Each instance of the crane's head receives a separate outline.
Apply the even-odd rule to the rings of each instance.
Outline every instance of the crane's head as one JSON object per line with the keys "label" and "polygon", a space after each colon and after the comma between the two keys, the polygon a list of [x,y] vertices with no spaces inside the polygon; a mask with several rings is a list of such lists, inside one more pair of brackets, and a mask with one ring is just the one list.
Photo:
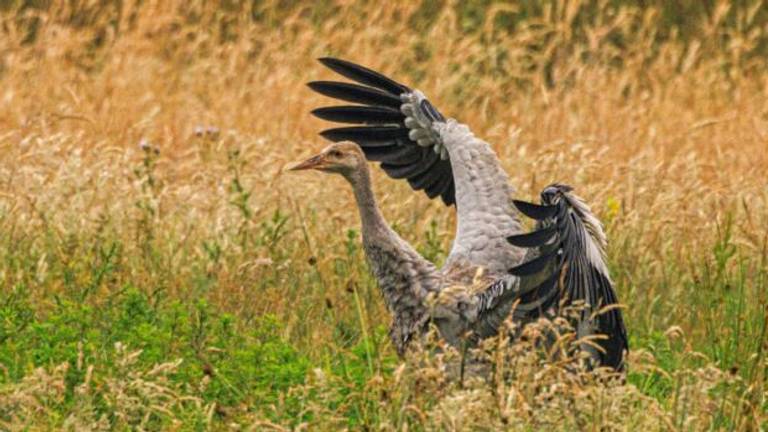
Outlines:
{"label": "crane's head", "polygon": [[287,168],[290,170],[303,170],[312,169],[325,172],[343,174],[341,175],[348,176],[356,171],[362,166],[366,166],[366,160],[362,151],[359,146],[351,142],[338,142],[330,145],[325,148],[319,153],[301,162],[294,163]]}

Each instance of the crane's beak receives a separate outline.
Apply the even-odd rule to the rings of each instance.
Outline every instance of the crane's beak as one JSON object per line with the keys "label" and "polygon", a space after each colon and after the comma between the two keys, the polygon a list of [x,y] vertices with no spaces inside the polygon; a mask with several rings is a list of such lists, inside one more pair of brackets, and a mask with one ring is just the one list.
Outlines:
{"label": "crane's beak", "polygon": [[304,161],[300,162],[296,162],[289,165],[286,169],[293,171],[313,169],[321,169],[325,166],[325,162],[323,154],[318,154]]}

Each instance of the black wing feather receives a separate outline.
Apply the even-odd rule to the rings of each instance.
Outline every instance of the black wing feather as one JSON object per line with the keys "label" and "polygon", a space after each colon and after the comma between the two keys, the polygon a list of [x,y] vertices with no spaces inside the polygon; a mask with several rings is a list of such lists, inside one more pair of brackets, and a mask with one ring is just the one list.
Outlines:
{"label": "black wing feather", "polygon": [[395,166],[391,164],[382,164],[381,168],[385,170],[390,177],[397,179],[405,179],[414,180],[421,176],[423,173],[428,172],[433,166],[439,162],[439,155],[437,155],[433,152],[429,152],[425,154],[422,152],[421,159],[418,164]]}
{"label": "black wing feather", "polygon": [[386,146],[361,146],[368,160],[385,163],[392,166],[411,165],[417,163],[421,160],[421,152],[409,146],[405,146],[397,144]]}
{"label": "black wing feather", "polygon": [[341,123],[358,124],[398,124],[402,119],[402,113],[398,110],[386,107],[370,106],[336,106],[328,107],[318,108],[310,112],[315,116],[324,120],[332,121]]}
{"label": "black wing feather", "polygon": [[624,355],[628,350],[628,340],[625,326],[615,291],[608,275],[595,263],[590,260],[588,252],[588,241],[593,241],[582,218],[576,212],[569,200],[564,197],[552,205],[539,205],[515,200],[515,205],[521,212],[538,221],[538,231],[507,237],[510,243],[517,246],[532,248],[527,256],[540,255],[509,270],[510,274],[520,277],[519,286],[533,285],[544,276],[546,280],[532,288],[523,288],[495,294],[500,298],[484,299],[488,309],[483,311],[488,320],[495,322],[511,303],[518,301],[513,317],[527,322],[550,311],[558,312],[560,307],[582,302],[588,305],[581,315],[580,320],[592,319],[596,333],[607,336],[596,341],[601,348],[599,354],[599,364],[612,367],[616,370],[624,370]]}
{"label": "black wing feather", "polygon": [[560,275],[558,272],[554,272],[551,276],[531,291],[535,295],[522,299],[521,303],[515,308],[516,314],[520,317],[532,318],[529,315],[533,312],[537,312],[536,316],[540,316],[557,300],[558,286]]}
{"label": "black wing feather", "polygon": [[449,206],[455,204],[455,184],[452,177],[451,177],[448,185],[445,190],[441,195],[441,197],[444,203]]}
{"label": "black wing feather", "polygon": [[449,189],[452,185],[453,180],[451,176],[445,175],[441,175],[439,183],[433,186],[433,188],[437,195],[443,197],[444,195]]}
{"label": "black wing feather", "polygon": [[[455,204],[455,189],[450,161],[440,159],[430,147],[421,147],[408,137],[409,129],[404,125],[405,115],[400,111],[401,103],[400,95],[412,92],[410,88],[368,68],[340,59],[327,57],[318,59],[323,65],[358,84],[328,81],[316,81],[308,83],[309,88],[321,94],[344,101],[360,104],[313,109],[312,114],[322,119],[342,123],[375,126],[327,129],[320,135],[332,141],[350,140],[360,145],[369,160],[382,162],[381,168],[391,177],[407,179],[412,188],[424,191],[431,198],[440,196],[446,205]],[[445,121],[445,117],[426,100],[419,104],[423,112],[435,121]]]}
{"label": "black wing feather", "polygon": [[327,67],[345,77],[353,80],[385,91],[389,93],[397,95],[412,91],[409,88],[377,72],[362,66],[340,59],[329,57],[323,57],[318,60]]}
{"label": "black wing feather", "polygon": [[[592,314],[607,306],[616,306],[618,302],[613,285],[609,278],[590,261],[587,255],[587,239],[588,233],[581,219],[568,207],[567,200],[562,199],[558,205],[557,219],[558,235],[560,239],[563,256],[564,285],[562,294],[566,303],[583,302],[589,306],[582,313],[582,319],[593,319]],[[595,342],[603,349],[599,354],[601,364],[619,370],[624,369],[624,355],[628,348],[628,341],[621,311],[617,306],[598,314],[594,319],[596,326],[596,332],[608,336]]]}
{"label": "black wing feather", "polygon": [[361,126],[359,127],[346,127],[329,129],[325,130],[320,133],[325,138],[335,142],[342,141],[349,141],[367,143],[389,143],[408,138],[408,129],[397,126]]}
{"label": "black wing feather", "polygon": [[442,177],[441,167],[436,167],[435,169],[431,169],[421,174],[420,176],[409,179],[409,184],[416,189],[424,189],[427,194],[430,198],[435,198],[438,194],[436,191],[435,187],[440,184]]}
{"label": "black wing feather", "polygon": [[552,262],[552,259],[556,257],[558,253],[556,250],[549,253],[541,255],[531,260],[510,269],[509,272],[512,275],[521,277],[534,275],[542,271],[548,264]]}
{"label": "black wing feather", "polygon": [[349,83],[329,81],[314,81],[307,84],[313,90],[324,95],[349,102],[374,105],[375,106],[383,106],[398,109],[402,103],[399,97],[376,89]]}
{"label": "black wing feather", "polygon": [[552,217],[557,210],[557,206],[552,206],[538,205],[523,201],[517,200],[513,200],[515,207],[523,214],[532,219],[539,221]]}
{"label": "black wing feather", "polygon": [[542,246],[549,242],[555,235],[555,226],[549,226],[549,227],[523,234],[514,235],[507,237],[507,241],[511,244],[515,246],[528,248]]}

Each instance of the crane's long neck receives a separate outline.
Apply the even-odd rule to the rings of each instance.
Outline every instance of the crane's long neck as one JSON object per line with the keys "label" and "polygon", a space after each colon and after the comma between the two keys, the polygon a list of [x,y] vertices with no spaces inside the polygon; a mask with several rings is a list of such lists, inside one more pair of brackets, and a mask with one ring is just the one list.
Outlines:
{"label": "crane's long neck", "polygon": [[424,300],[428,293],[439,290],[437,271],[433,264],[426,260],[398,235],[386,222],[376,202],[371,185],[370,174],[366,164],[362,163],[361,168],[346,177],[352,185],[359,210],[362,224],[363,244],[367,259],[381,289],[388,308],[394,317],[390,335],[399,353],[403,354],[407,345],[415,336],[425,330],[429,318]]}
{"label": "crane's long neck", "polygon": [[[370,174],[367,164],[363,163],[357,171],[346,177],[352,185],[361,218],[363,241],[368,257],[378,277],[377,269],[397,272],[414,271],[419,274],[436,273],[436,269],[433,264],[425,259],[394,231],[386,221],[379,208],[372,189]],[[383,250],[392,255],[393,259],[383,262],[374,257],[370,256],[374,249]],[[407,269],[402,266],[414,267]]]}
{"label": "crane's long neck", "polygon": [[351,183],[359,211],[360,215],[364,239],[367,237],[382,235],[386,237],[397,234],[390,227],[384,218],[379,208],[372,189],[370,173],[366,166],[363,166],[348,177],[349,182]]}

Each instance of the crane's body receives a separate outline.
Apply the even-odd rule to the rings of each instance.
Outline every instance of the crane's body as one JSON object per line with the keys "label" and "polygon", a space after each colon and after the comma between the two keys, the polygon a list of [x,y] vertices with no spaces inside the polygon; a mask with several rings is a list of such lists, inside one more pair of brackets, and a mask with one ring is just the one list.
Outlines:
{"label": "crane's body", "polygon": [[[364,251],[393,317],[390,336],[400,355],[433,321],[446,341],[457,346],[461,341],[480,339],[495,334],[514,308],[514,318],[523,322],[541,316],[554,316],[561,305],[583,300],[590,308],[575,325],[581,337],[599,332],[608,333],[608,341],[599,351],[585,343],[585,348],[597,362],[621,369],[627,348],[626,334],[619,309],[613,308],[605,319],[593,317],[600,307],[618,303],[604,261],[604,233],[587,206],[564,185],[551,185],[542,194],[542,206],[514,200],[510,181],[490,145],[475,136],[466,125],[444,118],[418,90],[412,90],[378,73],[346,61],[326,58],[321,60],[327,67],[364,85],[324,81],[310,83],[310,87],[321,94],[364,105],[321,108],[312,112],[323,119],[359,125],[325,130],[320,134],[336,143],[291,169],[313,169],[340,174],[351,183],[361,217]],[[419,254],[388,225],[375,202],[367,160],[381,162],[381,168],[393,178],[405,178],[415,190],[423,190],[431,198],[440,196],[447,205],[457,205],[457,233],[443,269],[439,269]],[[523,234],[515,208],[538,221],[536,233]]]}

